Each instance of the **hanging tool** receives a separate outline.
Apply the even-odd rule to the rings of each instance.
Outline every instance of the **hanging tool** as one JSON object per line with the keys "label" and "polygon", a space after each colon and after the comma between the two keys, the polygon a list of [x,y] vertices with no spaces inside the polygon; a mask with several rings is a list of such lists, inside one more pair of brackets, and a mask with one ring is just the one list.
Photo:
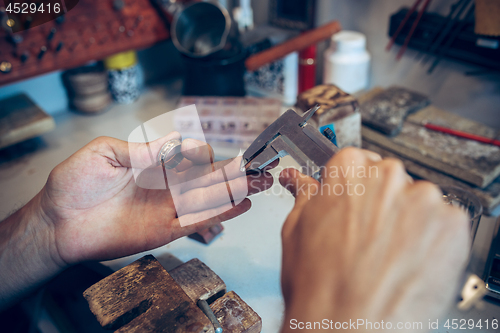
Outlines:
{"label": "hanging tool", "polygon": [[435,53],[451,30],[456,24],[463,12],[472,0],[466,0],[460,3],[460,2],[456,4],[458,12],[450,19],[442,30],[438,37],[431,46],[428,53],[429,53],[423,60],[424,63],[428,61],[432,55]]}
{"label": "hanging tool", "polygon": [[314,127],[307,122],[320,107],[317,105],[306,112],[303,116],[299,116],[296,112],[290,109],[288,110],[261,133],[245,152],[243,156],[241,167],[242,171],[260,170],[278,158],[288,155],[292,156],[299,164],[302,168],[302,173],[315,178],[319,180],[321,169],[328,161],[339,149],[332,141],[335,137],[330,128],[321,133]]}
{"label": "hanging tool", "polygon": [[422,0],[416,0],[416,1],[407,13],[405,17],[403,19],[393,35],[392,36],[389,42],[386,47],[386,51],[389,51],[395,42],[396,39],[405,25],[408,20]]}
{"label": "hanging tool", "polygon": [[[413,23],[409,32],[405,40],[403,45],[400,49],[396,57],[396,60],[400,60],[406,49],[413,34],[414,33],[423,14],[426,10],[431,0],[426,0],[423,5],[423,6],[418,13],[417,17]],[[420,2],[421,1],[417,1],[417,6]]]}
{"label": "hanging tool", "polygon": [[475,6],[473,1],[468,3],[472,3],[466,14],[464,19],[458,22],[455,28],[450,35],[448,39],[442,47],[438,50],[436,58],[428,70],[428,74],[432,73],[435,68],[443,57],[448,51],[453,42],[455,41],[459,34],[463,29],[466,24],[467,23],[472,21],[474,16]]}
{"label": "hanging tool", "polygon": [[[420,10],[405,40],[403,45],[397,55],[396,59],[398,60],[402,57],[417,26],[422,16],[429,4],[431,0],[426,0],[423,6]],[[417,0],[412,6],[403,19],[393,35],[392,35],[390,40],[386,47],[386,51],[389,51],[395,42],[395,41],[411,16],[415,11],[422,1],[423,0]]]}
{"label": "hanging tool", "polygon": [[450,6],[450,11],[447,16],[446,18],[439,26],[435,27],[435,30],[427,37],[425,38],[429,41],[422,47],[422,51],[427,52],[432,47],[433,43],[433,42],[443,30],[449,23],[452,20],[453,16],[458,8],[462,5],[463,1],[467,1],[465,0],[458,0],[458,1]]}
{"label": "hanging tool", "polygon": [[213,325],[215,330],[215,333],[223,333],[223,330],[219,322],[215,316],[212,310],[208,304],[206,300],[202,300],[200,299],[197,303],[198,307],[202,310],[209,319]]}
{"label": "hanging tool", "polygon": [[422,124],[414,123],[418,125],[422,125],[426,128],[435,131],[447,134],[454,136],[471,140],[487,144],[498,146],[500,147],[500,140],[483,136],[481,136],[447,127],[438,125],[431,123],[427,122]]}

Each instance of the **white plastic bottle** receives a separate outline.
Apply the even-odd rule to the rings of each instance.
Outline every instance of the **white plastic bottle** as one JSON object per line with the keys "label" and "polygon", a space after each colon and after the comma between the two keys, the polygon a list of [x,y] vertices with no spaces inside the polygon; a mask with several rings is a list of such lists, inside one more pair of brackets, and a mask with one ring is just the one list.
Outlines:
{"label": "white plastic bottle", "polygon": [[370,59],[370,55],[366,50],[366,38],[364,34],[353,31],[342,31],[332,36],[331,41],[331,46],[324,52],[324,70],[323,83],[327,84],[331,83],[336,85],[346,92],[351,94],[367,88],[369,80]]}

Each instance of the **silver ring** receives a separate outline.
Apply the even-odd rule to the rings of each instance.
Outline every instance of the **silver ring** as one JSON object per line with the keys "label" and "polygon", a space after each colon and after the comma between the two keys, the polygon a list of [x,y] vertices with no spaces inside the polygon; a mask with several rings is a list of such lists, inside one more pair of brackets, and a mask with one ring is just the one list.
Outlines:
{"label": "silver ring", "polygon": [[159,151],[157,158],[158,162],[166,169],[172,169],[176,167],[184,158],[181,152],[181,141],[177,139],[173,139],[168,141],[163,145]]}

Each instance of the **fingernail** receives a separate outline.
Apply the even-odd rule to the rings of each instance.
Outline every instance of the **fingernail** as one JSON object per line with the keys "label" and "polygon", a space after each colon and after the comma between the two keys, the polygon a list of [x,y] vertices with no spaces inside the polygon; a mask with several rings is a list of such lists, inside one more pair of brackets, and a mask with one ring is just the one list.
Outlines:
{"label": "fingernail", "polygon": [[252,170],[247,170],[245,171],[246,175],[258,175],[262,173],[262,171],[258,169],[250,169]]}
{"label": "fingernail", "polygon": [[279,179],[278,179],[281,185],[284,186],[286,184],[285,181],[287,179],[291,176],[289,176],[289,171],[290,170],[287,169],[283,170],[280,174]]}
{"label": "fingernail", "polygon": [[382,161],[382,157],[379,155],[373,154],[369,154],[368,153],[367,158],[373,162],[377,162]]}

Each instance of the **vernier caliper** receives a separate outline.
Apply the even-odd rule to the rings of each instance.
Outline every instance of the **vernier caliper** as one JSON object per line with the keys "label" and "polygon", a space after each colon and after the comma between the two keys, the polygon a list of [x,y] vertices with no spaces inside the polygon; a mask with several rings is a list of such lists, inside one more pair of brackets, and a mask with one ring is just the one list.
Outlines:
{"label": "vernier caliper", "polygon": [[340,150],[331,140],[335,140],[335,133],[328,127],[321,133],[314,127],[307,122],[311,117],[320,107],[316,106],[308,111],[303,116],[299,116],[296,112],[291,109],[288,110],[262,132],[244,153],[241,165],[241,171],[260,170],[278,158],[290,155],[302,168],[302,173],[313,177],[319,180],[321,169],[333,155]]}

